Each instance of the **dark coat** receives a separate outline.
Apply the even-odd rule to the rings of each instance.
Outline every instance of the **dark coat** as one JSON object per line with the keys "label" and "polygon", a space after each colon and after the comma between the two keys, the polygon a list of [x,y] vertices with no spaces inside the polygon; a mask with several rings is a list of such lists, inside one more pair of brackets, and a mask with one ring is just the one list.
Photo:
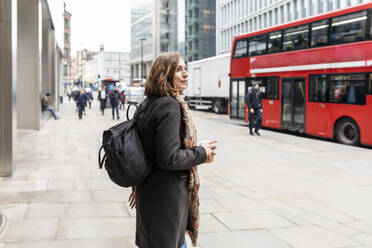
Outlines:
{"label": "dark coat", "polygon": [[[182,246],[184,241],[185,233],[189,218],[189,201],[188,203],[189,192],[187,188],[189,175],[188,170],[194,166],[205,162],[206,158],[206,152],[204,148],[199,146],[193,148],[185,149],[183,143],[185,126],[182,117],[180,104],[171,96],[166,96],[155,99],[145,112],[140,117],[137,128],[144,147],[145,152],[148,158],[155,163],[152,171],[150,175],[141,185],[136,188],[136,245],[141,248],[178,248]],[[151,102],[146,99],[144,104]]]}
{"label": "dark coat", "polygon": [[75,102],[76,100],[77,105],[81,107],[85,107],[88,99],[86,94],[84,93],[82,94],[78,93],[74,98]]}
{"label": "dark coat", "polygon": [[247,101],[248,109],[250,109],[252,108],[256,110],[257,109],[262,109],[261,98],[260,93],[258,90],[257,92],[253,89],[255,88],[251,88],[248,93]]}
{"label": "dark coat", "polygon": [[117,91],[112,91],[112,93],[110,95],[110,102],[111,106],[118,106],[120,102],[120,93]]}

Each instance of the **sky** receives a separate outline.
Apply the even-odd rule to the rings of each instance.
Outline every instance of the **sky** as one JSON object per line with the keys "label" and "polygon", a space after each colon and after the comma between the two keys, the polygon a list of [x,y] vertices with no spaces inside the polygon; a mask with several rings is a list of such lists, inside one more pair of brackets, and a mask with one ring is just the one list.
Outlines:
{"label": "sky", "polygon": [[66,0],[66,10],[72,14],[71,21],[71,45],[72,49],[71,54],[74,58],[76,55],[76,51],[86,48],[87,50],[94,51],[98,51],[101,43],[105,46],[105,51],[111,51],[130,52],[130,46],[130,0]]}

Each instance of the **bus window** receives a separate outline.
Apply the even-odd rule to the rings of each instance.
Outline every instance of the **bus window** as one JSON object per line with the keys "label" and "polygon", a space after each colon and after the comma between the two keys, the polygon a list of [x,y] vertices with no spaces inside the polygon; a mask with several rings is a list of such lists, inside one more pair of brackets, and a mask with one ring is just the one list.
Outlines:
{"label": "bus window", "polygon": [[331,29],[330,44],[334,44],[350,42],[365,40],[366,38],[366,31],[367,11],[363,11],[356,13],[350,14],[338,17],[332,18],[331,25]]}
{"label": "bus window", "polygon": [[275,32],[269,33],[268,38],[268,53],[271,53],[280,52],[282,48],[282,35],[281,31],[279,31]]}
{"label": "bus window", "polygon": [[312,35],[311,42],[311,46],[314,47],[327,45],[328,35],[328,29],[329,23],[328,25],[328,20],[325,20],[321,21],[312,23],[311,32],[311,37]]}
{"label": "bus window", "polygon": [[371,72],[369,79],[369,91],[368,89],[369,94],[372,94],[372,74]]}
{"label": "bus window", "polygon": [[301,25],[303,26],[299,26],[292,28],[284,30],[283,45],[283,50],[286,51],[290,50],[303,49],[308,47],[309,30],[308,25]]}
{"label": "bus window", "polygon": [[325,102],[328,100],[326,99],[327,93],[327,76],[325,75],[317,75],[315,76],[311,76],[310,78],[309,101],[320,102]]}
{"label": "bus window", "polygon": [[233,58],[237,58],[246,57],[248,54],[248,42],[245,38],[244,40],[238,40],[236,43],[234,51],[234,55]]}
{"label": "bus window", "polygon": [[254,56],[266,54],[266,48],[267,44],[266,39],[267,41],[266,35],[259,35],[261,36],[256,36],[251,38],[249,41],[249,56]]}
{"label": "bus window", "polygon": [[248,91],[251,87],[253,79],[254,81],[258,81],[260,84],[260,88],[261,98],[264,99],[270,99],[275,100],[279,99],[279,78],[277,77],[262,77],[258,78],[249,78],[248,80],[248,84],[249,86]]}
{"label": "bus window", "polygon": [[359,104],[365,104],[365,94],[366,96],[365,88],[366,90],[365,83],[365,74],[351,74],[349,75],[331,75],[328,80],[329,85],[328,89],[329,99],[330,102],[338,103]]}

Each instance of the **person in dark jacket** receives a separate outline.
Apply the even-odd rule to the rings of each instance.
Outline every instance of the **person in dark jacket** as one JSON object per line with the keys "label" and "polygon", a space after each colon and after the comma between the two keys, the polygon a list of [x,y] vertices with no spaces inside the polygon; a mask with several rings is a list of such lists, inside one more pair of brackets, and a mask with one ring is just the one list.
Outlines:
{"label": "person in dark jacket", "polygon": [[91,109],[91,105],[93,100],[93,96],[89,87],[88,89],[87,87],[86,94],[89,106],[89,109]]}
{"label": "person in dark jacket", "polygon": [[102,86],[100,92],[99,90],[98,99],[100,102],[100,109],[102,113],[103,116],[104,114],[104,112],[106,104],[107,99],[106,96],[106,90],[105,86]]}
{"label": "person in dark jacket", "polygon": [[56,114],[54,109],[52,107],[51,109],[50,102],[51,95],[50,93],[46,93],[46,94],[42,99],[41,104],[42,102],[42,111],[49,111],[52,115],[55,120],[59,119],[61,118],[57,115]]}
{"label": "person in dark jacket", "polygon": [[115,86],[114,89],[110,95],[110,102],[112,109],[112,118],[115,119],[115,112],[116,110],[117,119],[119,120],[120,118],[119,113],[120,95],[119,90],[117,86]]}
{"label": "person in dark jacket", "polygon": [[254,135],[253,132],[253,128],[255,128],[254,132],[258,135],[260,135],[259,130],[261,128],[262,122],[262,106],[260,93],[259,88],[259,82],[257,81],[252,81],[252,85],[253,87],[249,90],[247,99],[247,103],[249,112],[249,123],[250,135]]}
{"label": "person in dark jacket", "polygon": [[75,97],[74,99],[78,108],[78,113],[79,119],[82,119],[82,116],[85,109],[86,103],[87,105],[87,99],[88,101],[86,94],[85,94],[83,89],[80,89],[79,93],[75,95]]}
{"label": "person in dark jacket", "polygon": [[209,141],[196,145],[196,133],[189,109],[181,96],[182,91],[186,89],[188,76],[184,62],[178,53],[171,52],[160,55],[155,61],[151,67],[144,93],[147,97],[134,117],[137,121],[137,129],[147,157],[153,164],[152,172],[143,183],[136,187],[130,196],[129,203],[131,207],[136,206],[136,245],[140,248],[175,248],[186,247],[185,234],[187,229],[194,245],[198,234],[199,218],[198,208],[199,204],[198,194],[199,180],[197,172],[197,165],[204,163],[215,155],[216,141]]}

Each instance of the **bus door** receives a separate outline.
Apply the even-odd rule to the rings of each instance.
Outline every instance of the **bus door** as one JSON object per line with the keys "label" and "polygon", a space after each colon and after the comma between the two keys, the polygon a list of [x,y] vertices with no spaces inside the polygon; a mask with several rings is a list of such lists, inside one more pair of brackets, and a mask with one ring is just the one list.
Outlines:
{"label": "bus door", "polygon": [[282,85],[281,90],[282,94],[281,101],[281,128],[296,131],[305,131],[305,119],[306,87],[306,78],[282,78]]}
{"label": "bus door", "polygon": [[245,120],[245,110],[246,84],[246,80],[244,79],[231,79],[230,92],[230,118],[233,118]]}

